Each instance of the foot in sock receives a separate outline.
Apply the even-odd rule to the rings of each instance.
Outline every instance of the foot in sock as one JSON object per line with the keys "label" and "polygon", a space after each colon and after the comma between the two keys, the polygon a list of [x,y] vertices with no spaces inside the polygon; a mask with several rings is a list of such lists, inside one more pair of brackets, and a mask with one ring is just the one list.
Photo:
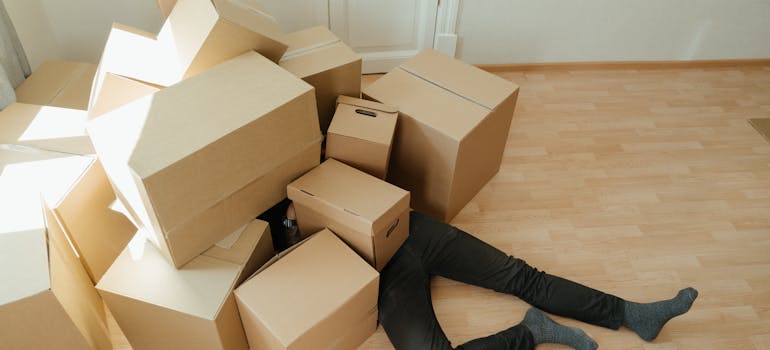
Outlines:
{"label": "foot in sock", "polygon": [[577,350],[595,350],[598,346],[596,342],[583,331],[578,328],[565,326],[557,323],[550,319],[541,311],[535,308],[531,308],[527,312],[522,324],[528,327],[532,334],[536,344],[553,343],[568,345]]}
{"label": "foot in sock", "polygon": [[626,301],[624,303],[623,325],[630,329],[640,336],[643,340],[650,341],[656,338],[665,324],[671,319],[687,312],[699,294],[694,288],[687,288],[679,291],[676,297],[667,300],[649,303],[638,303]]}

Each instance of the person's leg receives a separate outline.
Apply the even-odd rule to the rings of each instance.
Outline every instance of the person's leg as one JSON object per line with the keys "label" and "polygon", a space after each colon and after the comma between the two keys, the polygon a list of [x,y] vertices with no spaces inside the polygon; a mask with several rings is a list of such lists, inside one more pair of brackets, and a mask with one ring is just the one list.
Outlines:
{"label": "person's leg", "polygon": [[[410,238],[404,244],[381,273],[379,303],[379,320],[396,350],[451,350],[452,346],[439,324],[434,313],[430,292],[430,276],[424,271],[421,260],[410,250]],[[502,332],[484,338],[473,340],[456,348],[465,350],[534,350],[535,343],[532,332],[525,326],[520,324]]]}
{"label": "person's leg", "polygon": [[421,259],[428,273],[514,295],[534,306],[548,312],[617,330],[621,325],[623,312],[623,300],[568,280],[542,272],[528,265],[522,260],[510,256],[467,233],[445,223],[433,219],[421,213],[413,211],[410,217],[410,237],[414,242],[412,248]]}

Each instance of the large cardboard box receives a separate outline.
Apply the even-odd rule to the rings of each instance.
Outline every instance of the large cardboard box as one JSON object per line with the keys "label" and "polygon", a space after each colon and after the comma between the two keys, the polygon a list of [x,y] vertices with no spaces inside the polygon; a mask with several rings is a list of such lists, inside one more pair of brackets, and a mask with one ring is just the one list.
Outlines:
{"label": "large cardboard box", "polygon": [[340,96],[337,101],[337,108],[327,134],[325,157],[336,159],[381,179],[386,178],[391,149],[398,116],[398,111],[393,107],[375,102],[344,96]]}
{"label": "large cardboard box", "polygon": [[[59,225],[71,241],[92,281],[96,283],[137,229],[123,216],[110,208],[116,199],[113,190],[101,165],[94,156],[78,158],[83,160],[69,177],[57,171],[40,166],[40,181],[60,184],[60,188],[43,195],[55,218],[51,223]],[[32,154],[54,154],[62,158],[74,155],[93,155],[95,151],[85,129],[86,111],[79,110],[15,103],[0,112],[0,144]]]}
{"label": "large cardboard box", "polygon": [[194,259],[183,268],[177,269],[166,261],[154,246],[140,239],[136,245],[132,244],[124,250],[96,287],[134,350],[157,349],[199,349],[203,350],[226,349],[249,349],[232,292],[242,281],[273,256],[273,248],[268,224],[264,221],[254,220],[228,240],[233,243],[221,242]]}
{"label": "large cardboard box", "polygon": [[56,220],[51,211],[44,211],[40,193],[50,195],[63,191],[67,184],[89,162],[85,157],[69,156],[43,151],[34,153],[0,149],[0,250],[0,337],[4,349],[111,349],[112,345],[106,325],[103,304],[65,235],[52,221]]}
{"label": "large cardboard box", "polygon": [[518,86],[508,81],[429,49],[422,52],[368,86],[363,92],[366,98],[395,106],[399,109],[399,119],[391,159],[388,180],[412,193],[413,207],[439,220],[450,221],[499,170],[518,94]]}
{"label": "large cardboard box", "polygon": [[308,234],[327,227],[333,231],[374,267],[380,272],[407,238],[409,225],[409,192],[348,166],[333,159],[329,159],[288,186],[288,196],[294,204],[301,233]]}
{"label": "large cardboard box", "polygon": [[181,0],[174,3],[165,2],[159,3],[163,8],[171,10],[158,35],[119,24],[114,25],[103,52],[89,105],[91,118],[95,118],[114,108],[150,93],[152,89],[170,86],[223,62],[247,52],[254,50],[275,62],[279,60],[288,47],[278,39],[282,34],[276,20],[258,5],[245,6],[238,0]]}
{"label": "large cardboard box", "polygon": [[103,165],[119,197],[137,222],[150,232],[151,239],[178,268],[233,231],[286,197],[285,186],[319,163],[321,137],[317,122],[313,88],[258,54],[250,52],[172,86],[118,108],[90,122],[88,129]]}
{"label": "large cardboard box", "polygon": [[361,92],[361,76],[362,58],[325,27],[315,27],[287,34],[281,39],[290,46],[279,62],[282,67],[296,75],[315,87],[317,100],[319,124],[323,133],[325,134],[331,122],[335,109],[337,97],[341,95],[359,97]]}
{"label": "large cardboard box", "polygon": [[376,330],[379,275],[329,230],[322,230],[256,274],[236,290],[235,295],[251,349],[273,350],[278,349],[356,349]]}
{"label": "large cardboard box", "polygon": [[91,63],[62,61],[45,61],[21,84],[16,88],[17,102],[40,105],[44,105],[83,110],[87,110],[92,81],[96,71],[96,65]]}

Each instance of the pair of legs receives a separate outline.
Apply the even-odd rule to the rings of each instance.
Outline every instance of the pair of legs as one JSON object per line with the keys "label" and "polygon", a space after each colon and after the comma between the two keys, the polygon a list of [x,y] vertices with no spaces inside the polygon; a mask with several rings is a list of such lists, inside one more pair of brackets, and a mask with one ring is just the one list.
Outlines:
{"label": "pair of legs", "polygon": [[[430,291],[430,277],[436,275],[514,295],[544,311],[616,330],[629,318],[629,303],[619,298],[559,277],[546,274],[454,227],[434,220],[419,212],[412,212],[410,216],[410,236],[381,273],[379,309],[380,322],[396,349],[452,349],[451,344],[438,323],[432,305]],[[463,344],[457,349],[533,349],[536,344],[546,342],[564,342],[575,347],[591,349],[597,346],[582,331],[554,324],[541,313],[529,312],[523,323],[493,335]],[[658,332],[653,329],[654,335],[646,335],[642,337],[656,336]]]}

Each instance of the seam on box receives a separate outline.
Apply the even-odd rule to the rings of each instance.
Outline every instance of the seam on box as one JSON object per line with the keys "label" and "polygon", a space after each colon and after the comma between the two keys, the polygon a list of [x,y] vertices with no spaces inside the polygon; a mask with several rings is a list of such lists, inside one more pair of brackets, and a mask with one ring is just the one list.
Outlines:
{"label": "seam on box", "polygon": [[236,6],[246,11],[251,12],[260,16],[266,18],[276,24],[278,24],[278,22],[276,18],[272,15],[266,12],[264,12],[256,8],[247,5],[238,0],[232,0],[231,3]]}
{"label": "seam on box", "polygon": [[297,57],[321,50],[322,49],[333,45],[342,41],[339,39],[335,39],[327,41],[307,47],[286,52],[280,60],[279,63],[296,58]]}
{"label": "seam on box", "polygon": [[409,70],[401,66],[399,69],[409,74],[430,84],[440,88],[457,96],[461,98],[477,105],[488,110],[492,110],[493,108],[483,104],[479,102],[460,94],[450,89],[440,85],[428,79],[421,76],[415,72]]}

